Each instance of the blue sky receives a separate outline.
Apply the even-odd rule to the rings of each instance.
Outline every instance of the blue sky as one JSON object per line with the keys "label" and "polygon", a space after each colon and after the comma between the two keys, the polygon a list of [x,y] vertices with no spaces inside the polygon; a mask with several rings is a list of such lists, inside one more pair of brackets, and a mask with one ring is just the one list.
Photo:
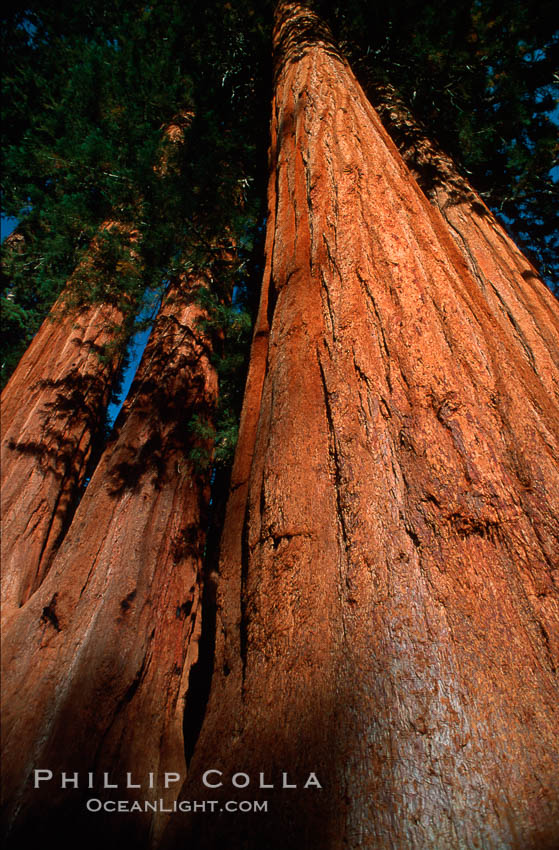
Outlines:
{"label": "blue sky", "polygon": [[15,227],[19,221],[15,218],[2,216],[0,220],[0,230],[1,242],[15,229]]}
{"label": "blue sky", "polygon": [[126,399],[150,335],[154,320],[159,308],[161,301],[160,295],[148,290],[144,296],[144,306],[136,321],[143,323],[149,321],[148,327],[139,329],[131,338],[127,348],[128,363],[123,375],[121,392],[118,400],[109,404],[107,411],[107,424],[112,427]]}

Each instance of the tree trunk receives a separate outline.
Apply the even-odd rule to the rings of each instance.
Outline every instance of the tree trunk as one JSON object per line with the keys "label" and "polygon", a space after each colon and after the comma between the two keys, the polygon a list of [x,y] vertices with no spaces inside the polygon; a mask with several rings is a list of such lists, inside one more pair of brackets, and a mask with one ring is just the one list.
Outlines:
{"label": "tree trunk", "polygon": [[[121,323],[122,317],[117,308],[107,305],[85,306],[78,310],[65,308],[65,292],[57,301],[28,348],[2,393],[2,608],[2,622],[4,628],[15,611],[24,604],[42,582],[74,513],[96,446],[102,436],[105,412],[120,357],[114,355],[107,357],[107,346],[113,339],[112,329]],[[115,223],[106,222],[102,229],[111,229]]]}
{"label": "tree trunk", "polygon": [[[199,471],[189,454],[205,455],[211,463],[212,440],[203,426],[212,418],[217,398],[217,379],[206,332],[200,324],[205,315],[196,298],[201,283],[189,280],[170,290],[155,325],[127,401],[117,421],[117,435],[104,452],[51,569],[40,588],[13,619],[4,643],[5,692],[3,782],[6,800],[5,825],[14,848],[48,830],[56,831],[58,847],[98,846],[109,838],[126,846],[141,848],[158,828],[158,816],[149,813],[107,816],[85,812],[85,799],[143,800],[156,795],[167,803],[177,795],[179,784],[164,785],[165,772],[184,773],[183,700],[191,667],[196,660],[200,623],[201,566],[209,491],[209,472]],[[60,771],[79,772],[79,790],[60,789]],[[54,780],[32,789],[34,769],[51,769]],[[119,791],[101,789],[105,770]],[[127,771],[142,789],[125,789]],[[89,770],[95,774],[93,789],[85,788]],[[152,773],[154,792],[147,787]]]}
{"label": "tree trunk", "polygon": [[[106,304],[67,309],[65,300],[72,291],[71,280],[65,293],[60,297],[24,355],[2,394],[2,510],[3,522],[2,547],[2,622],[4,628],[14,612],[26,602],[42,582],[70,524],[90,468],[98,457],[106,410],[115,376],[121,361],[120,355],[107,355],[107,345],[114,340],[114,328],[122,323],[122,313]],[[161,141],[154,169],[161,178],[178,172],[180,151],[194,114],[185,106],[161,131]],[[133,245],[137,240],[138,231],[120,223],[108,221],[100,227],[100,232],[114,231],[130,241],[130,257],[135,260]],[[88,258],[78,270],[80,277],[87,276],[89,264],[94,262],[99,246],[95,238]]]}
{"label": "tree trunk", "polygon": [[[222,545],[213,683],[206,715],[181,800],[268,800],[268,813],[176,814],[166,835],[165,847],[227,848],[384,848],[452,850],[471,847],[551,850],[557,846],[559,816],[558,687],[559,419],[556,400],[558,372],[549,295],[519,258],[513,265],[500,233],[484,241],[484,261],[502,269],[488,295],[453,240],[448,223],[425,199],[345,63],[335,51],[317,17],[297,3],[281,2],[275,14],[276,85],[273,107],[266,273]],[[235,788],[233,774],[250,776],[247,788]],[[210,781],[224,786],[208,790],[201,777],[211,768]],[[481,263],[479,242],[467,250]],[[297,789],[283,788],[282,773]]]}

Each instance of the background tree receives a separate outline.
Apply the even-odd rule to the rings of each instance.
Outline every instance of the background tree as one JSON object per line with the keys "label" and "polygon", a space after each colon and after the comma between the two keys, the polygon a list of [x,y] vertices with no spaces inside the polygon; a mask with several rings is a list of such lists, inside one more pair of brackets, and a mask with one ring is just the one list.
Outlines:
{"label": "background tree", "polygon": [[2,394],[2,514],[4,526],[2,536],[2,626],[21,607],[40,585],[68,528],[88,478],[98,459],[104,436],[105,413],[122,356],[116,343],[124,320],[123,312],[113,303],[79,304],[79,295],[71,290],[90,275],[94,277],[98,260],[106,267],[102,253],[108,241],[119,245],[119,261],[107,282],[114,283],[114,276],[124,274],[124,243],[128,240],[127,275],[139,272],[134,244],[137,235],[114,222],[106,222],[92,243],[89,256],[68,282],[66,297],[75,301],[71,309],[61,295],[24,354]]}
{"label": "background tree", "polygon": [[[147,845],[165,816],[145,812],[126,818],[115,828],[114,819],[84,814],[86,799],[107,793],[100,780],[93,790],[84,783],[71,796],[54,794],[49,786],[33,789],[32,773],[39,763],[84,776],[94,768],[97,775],[131,772],[142,785],[151,772],[168,805],[177,794],[173,784],[165,788],[165,773],[184,773],[183,713],[190,668],[196,660],[201,625],[202,567],[210,490],[208,467],[212,460],[217,384],[210,337],[197,296],[203,281],[184,276],[169,286],[128,398],[49,573],[26,604],[15,613],[3,633],[4,690],[3,731],[4,828],[13,847],[54,831],[61,846],[70,846],[82,832],[82,846],[93,847],[107,835],[138,848]],[[121,798],[144,800],[146,788],[121,790]]]}
{"label": "background tree", "polygon": [[[63,767],[67,763],[69,738],[79,745],[84,771],[92,758],[99,767],[141,761],[160,776],[167,769],[181,769],[183,697],[190,665],[195,661],[201,620],[202,569],[211,465],[226,463],[234,445],[236,385],[230,378],[242,363],[242,339],[247,330],[239,294],[232,305],[234,281],[239,278],[250,226],[249,183],[233,168],[238,147],[228,141],[225,116],[220,116],[219,131],[226,135],[195,170],[175,136],[191,130],[189,142],[206,151],[217,120],[199,98],[200,119],[190,110],[186,124],[176,112],[159,143],[148,177],[136,184],[131,220],[143,228],[144,196],[151,200],[152,210],[166,216],[175,201],[174,222],[163,235],[174,253],[164,275],[181,266],[182,287],[171,284],[113,439],[109,442],[72,522],[66,522],[50,553],[55,562],[45,580],[44,569],[16,606],[3,649],[13,693],[27,691],[24,713],[6,711],[2,720],[8,743],[3,763],[5,796],[4,825],[13,843],[37,829],[37,797],[26,798],[27,769],[39,753]],[[62,344],[83,308],[95,314],[115,300],[130,323],[148,285],[149,260],[163,255],[156,242],[135,231],[134,260],[143,272],[133,293],[107,274],[107,263],[91,270],[91,256],[77,268],[66,302],[67,321],[53,327],[61,338],[53,347],[54,357],[69,360]],[[75,798],[65,817],[68,829],[60,834],[58,806],[51,808],[60,841],[76,841],[75,814],[84,804]],[[125,829],[127,840],[148,841],[151,817]],[[125,269],[118,240],[104,239],[94,237],[113,250],[115,271]],[[221,413],[217,412],[216,366],[222,372]],[[220,215],[209,206],[214,193],[220,193],[225,207]],[[121,596],[126,574],[119,557],[130,567],[128,592]],[[42,409],[45,430],[52,426],[52,409]],[[78,696],[83,700],[77,725],[71,726]],[[67,406],[73,416],[81,407],[70,394]],[[87,840],[94,841],[102,825],[96,820]],[[98,541],[81,555],[79,541]],[[126,526],[127,556],[119,541]],[[237,337],[225,353],[220,349],[230,337]],[[106,399],[99,399],[95,412],[102,414]],[[80,644],[83,667],[75,653],[76,641]],[[104,274],[102,299],[96,285]],[[140,718],[145,722],[145,734],[138,735]],[[115,487],[107,487],[107,478],[117,478]],[[104,708],[97,704],[96,695],[102,692]],[[54,629],[49,641],[42,626]],[[30,676],[40,665],[44,675]],[[22,371],[21,363],[7,388]],[[56,653],[43,652],[49,642]],[[152,753],[146,744],[150,736],[154,745]],[[26,731],[16,729],[22,717]],[[27,710],[34,704],[32,724]],[[156,217],[149,224],[157,230]]]}
{"label": "background tree", "polygon": [[[224,59],[206,71],[205,52],[231,40],[231,22],[206,12],[207,29],[197,36],[194,13],[169,3],[151,9],[131,2],[109,9],[71,5],[54,12],[39,6],[13,14],[10,90],[25,86],[29,98],[8,100],[6,196],[9,210],[23,216],[15,251],[8,242],[6,268],[7,368],[62,285],[57,273],[78,262],[70,281],[58,297],[53,315],[36,338],[3,396],[4,460],[4,516],[11,520],[4,536],[3,616],[23,603],[38,586],[68,528],[87,479],[102,451],[104,414],[112,388],[119,389],[115,373],[146,291],[161,293],[180,263],[191,273],[212,281],[204,290],[204,313],[211,337],[234,342],[225,351],[221,341],[213,353],[222,374],[221,404],[212,426],[218,428],[216,463],[225,464],[233,453],[240,393],[235,376],[244,363],[243,345],[250,327],[242,308],[243,270],[254,212],[249,179],[242,175],[250,150],[231,137],[232,93],[225,85]],[[234,48],[225,49],[228,73],[234,75]],[[197,79],[198,113],[192,113],[193,78]],[[188,146],[176,144],[187,134],[191,137]],[[93,233],[87,250],[79,244]],[[238,285],[234,308],[231,304],[234,285]],[[223,206],[210,203],[220,196]],[[133,255],[128,245],[133,232]]]}

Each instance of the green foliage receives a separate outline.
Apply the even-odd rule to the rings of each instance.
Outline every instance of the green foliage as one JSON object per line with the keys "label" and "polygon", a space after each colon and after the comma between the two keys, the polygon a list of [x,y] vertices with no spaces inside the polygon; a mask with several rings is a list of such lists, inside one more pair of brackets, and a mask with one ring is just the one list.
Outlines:
{"label": "green foliage", "polygon": [[232,463],[238,435],[238,423],[243,397],[244,385],[252,327],[251,315],[245,311],[238,312],[230,310],[223,326],[225,331],[223,353],[215,358],[219,380],[219,402],[216,421],[215,464],[219,466],[227,466]]}
{"label": "green foliage", "polygon": [[559,22],[555,4],[549,0],[458,0],[452,3],[397,0],[389,4],[369,4],[359,0],[349,0],[342,7],[326,2],[318,5],[331,14],[334,31],[374,103],[376,82],[390,82],[398,91],[428,135],[438,141],[538,267],[552,289],[559,283],[559,244],[557,238],[559,203],[557,180],[552,171],[558,160],[559,90],[556,71],[559,66]]}
{"label": "green foliage", "polygon": [[[77,302],[111,301],[124,312],[121,342],[131,327],[146,286],[155,289],[172,276],[186,256],[190,269],[211,270],[223,298],[233,285],[231,276],[220,274],[218,258],[223,246],[237,243],[261,215],[260,185],[253,191],[255,170],[265,171],[266,124],[258,119],[258,130],[253,127],[258,108],[246,108],[255,89],[254,62],[247,73],[244,22],[231,4],[156,2],[148,6],[129,0],[65,4],[55,9],[37,2],[10,13],[3,29],[7,71],[4,79],[5,107],[2,142],[5,158],[2,192],[4,214],[17,217],[26,240],[15,255],[6,257],[2,293],[11,302],[4,313],[8,332],[3,339],[4,381],[71,274],[72,287],[64,291],[71,308]],[[182,127],[184,143],[172,143],[164,137],[169,123]],[[135,232],[133,258],[130,249],[130,232]],[[106,229],[106,222],[117,222],[118,228]]]}
{"label": "green foliage", "polygon": [[233,263],[230,270],[233,276],[237,275],[237,284],[232,288],[233,298],[223,302],[217,289],[200,288],[198,299],[206,312],[208,318],[200,322],[201,329],[212,341],[212,361],[217,370],[219,383],[219,395],[215,423],[215,449],[214,464],[218,467],[225,467],[232,464],[238,433],[238,422],[241,410],[252,329],[252,319],[247,297],[248,293],[246,281],[238,276],[244,270],[244,264]]}
{"label": "green foliage", "polygon": [[207,446],[212,445],[215,438],[215,428],[214,424],[201,416],[195,415],[188,424],[188,429],[191,439],[192,447],[189,453],[189,457],[192,462],[195,472],[199,473],[203,473],[210,469],[212,465],[212,453]]}

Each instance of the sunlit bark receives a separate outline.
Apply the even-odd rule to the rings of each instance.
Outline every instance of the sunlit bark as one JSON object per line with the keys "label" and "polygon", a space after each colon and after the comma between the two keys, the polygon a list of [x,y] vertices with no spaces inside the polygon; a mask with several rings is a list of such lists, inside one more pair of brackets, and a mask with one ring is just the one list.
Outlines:
{"label": "sunlit bark", "polygon": [[[103,434],[104,415],[121,356],[110,348],[123,315],[115,306],[100,304],[69,307],[65,301],[73,289],[71,279],[66,290],[54,306],[25,353],[2,393],[2,581],[1,585],[2,621],[4,628],[14,612],[25,603],[43,580],[74,513],[92,460]],[[100,231],[115,229],[115,222],[105,222]],[[93,260],[98,249],[95,239],[90,250]],[[87,259],[78,271],[82,275],[87,273]]]}
{"label": "sunlit bark", "polygon": [[[555,848],[559,818],[558,689],[559,418],[555,394],[558,376],[551,298],[517,250],[481,228],[467,260],[452,237],[452,222],[428,203],[317,17],[297,3],[281,2],[275,14],[276,85],[273,104],[267,262],[231,493],[222,542],[214,675],[206,718],[181,798],[189,801],[209,795],[201,777],[208,768],[223,771],[223,787],[212,789],[212,799],[268,799],[268,814],[176,815],[166,836],[166,847],[229,848],[445,848]],[[496,291],[486,293],[474,267],[483,263]],[[251,776],[250,787],[238,791],[230,780],[239,771]],[[324,787],[302,789],[313,770]],[[299,789],[281,790],[284,770]],[[274,789],[258,789],[260,773]]]}

